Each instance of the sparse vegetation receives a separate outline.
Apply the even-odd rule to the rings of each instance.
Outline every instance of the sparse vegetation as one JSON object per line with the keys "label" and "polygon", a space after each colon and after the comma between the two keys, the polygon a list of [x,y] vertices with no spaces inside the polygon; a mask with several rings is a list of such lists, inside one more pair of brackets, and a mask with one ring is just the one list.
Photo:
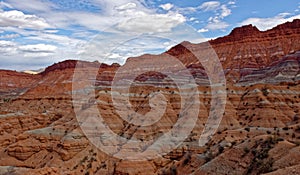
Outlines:
{"label": "sparse vegetation", "polygon": [[219,146],[219,150],[218,148],[219,152],[219,154],[223,153],[224,149],[224,147],[223,146]]}
{"label": "sparse vegetation", "polygon": [[170,174],[173,175],[177,175],[177,167],[175,165],[171,165],[173,166],[170,168]]}
{"label": "sparse vegetation", "polygon": [[248,149],[246,148],[244,148],[245,154],[247,151],[248,153],[251,152],[251,153],[253,157],[249,167],[248,168],[245,174],[258,174],[271,172],[274,169],[272,168],[274,160],[273,159],[269,157],[269,151],[278,143],[278,139],[276,136],[272,136],[265,140],[261,140],[257,141],[256,142],[255,146],[248,152]]}
{"label": "sparse vegetation", "polygon": [[249,153],[250,151],[251,150],[247,147],[244,147],[244,151],[245,153]]}
{"label": "sparse vegetation", "polygon": [[268,96],[269,92],[267,88],[265,87],[261,89],[262,92],[264,96]]}
{"label": "sparse vegetation", "polygon": [[187,165],[191,160],[191,154],[188,153],[188,155],[187,153],[183,162],[183,165]]}
{"label": "sparse vegetation", "polygon": [[248,132],[250,132],[250,128],[248,127],[247,127],[244,129]]}
{"label": "sparse vegetation", "polygon": [[11,101],[11,99],[9,98],[5,98],[4,97],[3,102],[7,103]]}
{"label": "sparse vegetation", "polygon": [[213,159],[214,156],[213,155],[210,151],[208,151],[205,156],[205,162],[208,162]]}
{"label": "sparse vegetation", "polygon": [[289,127],[285,126],[287,127],[281,128],[286,131],[289,130]]}
{"label": "sparse vegetation", "polygon": [[[211,81],[206,73],[205,69],[185,47],[175,47],[166,52],[182,61],[194,78],[198,92],[194,93],[194,84],[177,64],[173,69],[171,64],[155,70],[176,74],[165,79],[156,73],[146,74],[133,81],[128,73],[141,69],[134,63],[132,69],[122,73],[121,79],[113,78],[118,72],[118,67],[102,64],[95,77],[89,75],[90,70],[80,66],[76,72],[74,63],[56,67],[53,75],[49,70],[47,74],[37,75],[37,79],[31,82],[29,75],[25,80],[21,79],[7,90],[1,88],[0,111],[1,159],[8,168],[17,170],[22,167],[29,171],[58,171],[67,174],[80,174],[84,175],[95,174],[189,174],[194,171],[198,174],[259,174],[281,169],[290,170],[298,161],[298,153],[300,142],[300,111],[298,103],[300,102],[300,82],[295,75],[290,86],[290,67],[293,72],[300,58],[298,53],[288,58],[277,51],[282,51],[287,54],[290,49],[300,48],[294,31],[300,28],[292,28],[289,23],[289,30],[277,33],[275,28],[269,35],[267,31],[257,37],[241,37],[246,30],[242,29],[241,34],[233,32],[233,36],[211,42],[222,62],[226,80],[221,84]],[[162,158],[146,161],[132,162],[118,159],[118,155],[131,156],[135,151],[139,152],[161,154]],[[160,112],[162,101],[150,105],[157,91],[166,98],[166,110]],[[134,123],[135,116],[139,118],[142,122],[153,116],[160,120],[148,126]],[[113,156],[104,150],[99,150],[91,141],[90,137],[114,151]],[[89,76],[81,82],[71,76],[77,72]],[[279,44],[270,40],[275,35],[288,34],[289,39],[279,36]],[[111,131],[122,139],[111,139],[104,129]],[[104,126],[95,126],[91,117],[97,117]],[[209,140],[202,146],[198,146],[203,135]],[[187,44],[196,51],[202,48],[202,45]],[[214,74],[217,79],[220,75],[214,68],[214,62],[210,63]],[[285,60],[289,61],[288,66],[277,69]],[[114,80],[122,83],[117,88],[113,88]],[[85,126],[94,131],[90,134],[84,131]],[[149,63],[155,61],[156,56],[149,56]],[[255,48],[254,41],[263,42],[256,45],[264,48]],[[242,46],[236,49],[235,39]],[[220,123],[217,117],[223,113],[223,117]],[[169,143],[159,142],[168,137]],[[178,143],[173,137],[183,138]],[[211,135],[206,129],[217,132]],[[129,89],[123,89],[129,82]],[[192,114],[198,115],[193,121]],[[91,98],[83,99],[84,94]],[[95,81],[94,85],[85,84]],[[73,98],[75,94],[82,98]],[[275,70],[270,66],[276,64]],[[170,148],[174,150],[165,154]],[[145,70],[151,69],[148,64]],[[267,42],[263,41],[266,34]],[[248,47],[248,40],[252,48]],[[81,117],[77,114],[86,114]],[[124,120],[124,115],[129,120]],[[135,61],[129,61],[127,65]]]}

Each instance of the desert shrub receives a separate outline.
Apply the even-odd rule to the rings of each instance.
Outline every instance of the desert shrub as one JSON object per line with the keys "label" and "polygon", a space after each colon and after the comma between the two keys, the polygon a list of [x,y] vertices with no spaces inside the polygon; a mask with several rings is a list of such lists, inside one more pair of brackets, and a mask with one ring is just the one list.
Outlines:
{"label": "desert shrub", "polygon": [[248,132],[250,132],[250,128],[248,127],[247,127],[244,129]]}
{"label": "desert shrub", "polygon": [[9,98],[4,98],[3,101],[6,102],[10,102],[11,99]]}
{"label": "desert shrub", "polygon": [[272,158],[269,158],[269,151],[274,147],[278,140],[276,136],[272,136],[274,137],[269,137],[269,138],[265,140],[261,140],[257,141],[256,142],[255,146],[251,149],[252,156],[253,156],[252,160],[249,165],[245,174],[256,174],[267,173],[273,171],[273,162],[274,162]]}
{"label": "desert shrub", "polygon": [[186,165],[190,162],[191,158],[191,155],[189,154],[187,154],[183,162],[184,165]]}
{"label": "desert shrub", "polygon": [[219,146],[218,149],[219,150],[219,154],[220,154],[224,151],[224,147],[223,146]]}
{"label": "desert shrub", "polygon": [[212,160],[213,158],[213,154],[210,152],[208,152],[205,157],[205,162],[208,162]]}
{"label": "desert shrub", "polygon": [[245,153],[249,153],[250,151],[251,150],[247,147],[243,147],[245,148],[243,149]]}
{"label": "desert shrub", "polygon": [[289,128],[287,126],[282,129],[284,130],[288,130]]}
{"label": "desert shrub", "polygon": [[177,175],[177,169],[175,165],[173,165],[170,169],[170,174],[173,175]]}
{"label": "desert shrub", "polygon": [[269,93],[267,88],[265,87],[263,88],[261,89],[263,90],[261,90],[264,96],[268,96]]}

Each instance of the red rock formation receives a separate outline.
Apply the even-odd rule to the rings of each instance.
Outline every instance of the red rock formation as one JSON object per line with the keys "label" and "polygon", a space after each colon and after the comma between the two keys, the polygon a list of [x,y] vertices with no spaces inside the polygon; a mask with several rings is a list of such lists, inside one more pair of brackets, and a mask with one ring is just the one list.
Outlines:
{"label": "red rock formation", "polygon": [[[198,140],[204,127],[211,105],[211,92],[205,71],[203,67],[187,47],[195,50],[208,49],[207,43],[195,44],[184,42],[174,47],[165,53],[157,56],[147,55],[128,59],[125,65],[129,67],[129,72],[138,70],[139,61],[150,63],[144,66],[155,66],[154,61],[159,59],[167,65],[159,66],[158,72],[152,71],[146,72],[138,76],[130,88],[124,95],[128,96],[133,110],[141,114],[145,114],[151,110],[149,103],[153,93],[161,92],[167,100],[166,111],[158,122],[150,126],[136,126],[121,119],[114,106],[111,94],[111,83],[117,70],[123,67],[117,64],[109,65],[92,62],[69,60],[54,64],[38,75],[31,75],[10,71],[0,71],[0,90],[2,94],[0,106],[0,174],[127,174],[204,174],[250,174],[269,173],[274,174],[299,172],[300,110],[300,74],[299,70],[300,56],[300,20],[295,20],[261,33],[256,27],[250,25],[235,29],[227,36],[213,40],[209,42],[216,52],[223,66],[228,82],[226,108],[220,125],[217,132],[205,146],[199,148]],[[152,138],[158,138],[161,134],[169,131],[180,116],[181,100],[180,91],[168,77],[159,72],[165,70],[176,72],[179,68],[167,63],[166,55],[172,55],[182,62],[192,74],[198,84],[200,106],[198,118],[196,125],[188,137],[180,146],[161,158],[138,162],[123,161],[107,155],[89,142],[81,130],[73,109],[75,105],[81,105],[81,112],[86,112],[92,105],[97,104],[98,110],[106,124],[116,133],[123,137],[141,140],[148,140]],[[72,103],[72,87],[75,66],[77,71],[84,75],[97,68],[98,75],[90,78],[95,81],[95,98],[81,103]],[[122,72],[121,80],[130,78],[126,72]],[[78,85],[78,92],[85,93]]]}
{"label": "red rock formation", "polygon": [[[6,100],[14,98],[19,95],[23,93],[28,89],[35,85],[40,78],[40,76],[29,75],[29,74],[6,70],[0,70],[0,97],[2,100],[3,102],[4,98]],[[0,102],[1,104],[1,99]]]}

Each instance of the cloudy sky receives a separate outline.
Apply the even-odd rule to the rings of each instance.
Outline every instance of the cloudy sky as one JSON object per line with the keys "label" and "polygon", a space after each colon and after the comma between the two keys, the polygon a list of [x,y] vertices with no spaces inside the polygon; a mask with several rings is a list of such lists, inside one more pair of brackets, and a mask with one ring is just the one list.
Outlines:
{"label": "cloudy sky", "polygon": [[0,69],[25,70],[41,68],[66,59],[80,59],[110,63],[115,62],[124,63],[127,57],[139,55],[145,53],[160,53],[177,43],[186,40],[196,43],[220,36],[226,35],[235,27],[248,24],[256,25],[261,30],[267,30],[281,23],[295,19],[300,17],[300,4],[298,0],[262,0],[258,1],[250,0],[229,0],[211,1],[189,0],[95,0],[4,0],[0,2]]}

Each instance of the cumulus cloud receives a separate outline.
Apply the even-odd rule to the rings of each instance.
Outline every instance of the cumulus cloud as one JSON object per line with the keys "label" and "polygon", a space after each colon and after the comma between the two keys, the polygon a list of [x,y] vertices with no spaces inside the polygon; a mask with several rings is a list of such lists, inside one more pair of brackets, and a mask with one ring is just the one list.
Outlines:
{"label": "cumulus cloud", "polygon": [[218,1],[210,1],[202,3],[199,8],[205,11],[212,11],[216,10],[220,7],[221,3]]}
{"label": "cumulus cloud", "polygon": [[165,4],[163,4],[159,6],[161,8],[167,11],[173,8],[175,6],[173,4],[169,3]]}
{"label": "cumulus cloud", "polygon": [[28,15],[23,13],[23,12],[15,10],[10,10],[12,11],[4,11],[0,12],[0,26],[2,27],[15,26],[13,27],[25,28],[41,30],[42,29],[48,28],[52,27],[45,21],[45,19],[38,17],[34,15]]}
{"label": "cumulus cloud", "polygon": [[300,17],[300,15],[292,16],[291,17],[289,13],[281,13],[273,17],[269,18],[249,18],[241,22],[239,25],[246,25],[251,24],[255,25],[258,29],[264,31],[272,28],[278,25],[289,21],[293,21],[295,19],[299,19]]}

